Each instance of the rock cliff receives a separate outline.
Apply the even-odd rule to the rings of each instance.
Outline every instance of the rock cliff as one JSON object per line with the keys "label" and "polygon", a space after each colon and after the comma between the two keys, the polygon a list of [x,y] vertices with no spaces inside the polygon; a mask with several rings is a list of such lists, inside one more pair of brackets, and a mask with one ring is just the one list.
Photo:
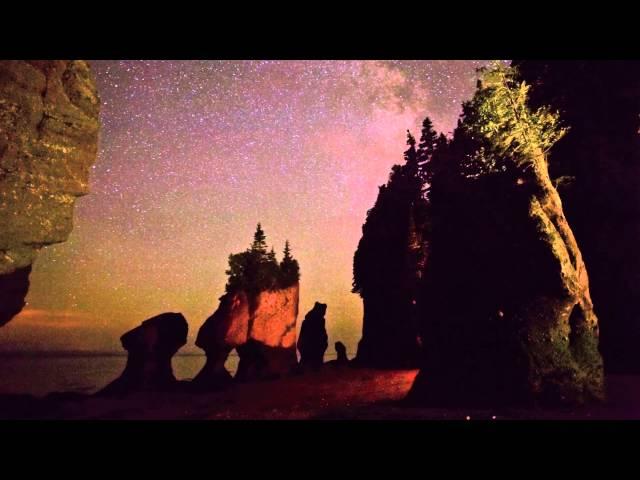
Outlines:
{"label": "rock cliff", "polygon": [[96,159],[98,139],[100,102],[89,66],[85,61],[0,61],[0,301],[0,326],[6,323],[22,309],[28,288],[28,274],[39,249],[47,245],[66,241],[73,227],[73,211],[76,198],[87,193],[90,168]]}

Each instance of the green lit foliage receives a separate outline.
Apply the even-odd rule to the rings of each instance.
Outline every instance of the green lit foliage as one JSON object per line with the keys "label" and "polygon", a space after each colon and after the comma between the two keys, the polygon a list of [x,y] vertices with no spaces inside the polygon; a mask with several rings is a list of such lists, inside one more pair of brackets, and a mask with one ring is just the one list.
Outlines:
{"label": "green lit foliage", "polygon": [[265,234],[260,224],[258,224],[251,247],[245,251],[229,255],[229,268],[225,273],[229,276],[226,288],[228,292],[232,291],[243,290],[254,293],[261,291],[289,287],[299,280],[299,264],[291,255],[289,241],[286,242],[284,259],[279,265],[274,249],[268,250]]}
{"label": "green lit foliage", "polygon": [[461,125],[465,133],[475,140],[480,142],[480,146],[466,164],[471,176],[503,169],[506,159],[510,159],[519,167],[525,167],[533,164],[534,168],[547,167],[536,163],[545,161],[545,153],[566,133],[567,129],[560,126],[558,114],[550,112],[546,106],[532,111],[527,104],[529,85],[517,79],[517,73],[514,68],[499,63],[479,70],[481,76],[478,82],[478,88],[472,100],[463,105],[463,121]]}

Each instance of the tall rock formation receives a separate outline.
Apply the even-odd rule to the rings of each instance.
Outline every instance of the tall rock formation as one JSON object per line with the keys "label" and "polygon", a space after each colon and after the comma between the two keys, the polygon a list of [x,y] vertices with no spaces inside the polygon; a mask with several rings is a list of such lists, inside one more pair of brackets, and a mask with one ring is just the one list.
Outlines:
{"label": "tall rock formation", "polygon": [[65,241],[71,232],[73,224],[73,209],[76,198],[87,193],[90,168],[96,158],[98,138],[100,104],[94,80],[87,63],[83,61],[17,61],[0,61],[0,326],[6,323],[22,309],[29,284],[29,272],[39,249],[44,246]]}
{"label": "tall rock formation", "polygon": [[605,370],[613,372],[640,372],[640,302],[640,256],[634,253],[640,242],[640,61],[584,60],[578,61],[528,60],[515,62],[522,78],[532,85],[530,103],[534,106],[548,105],[558,110],[570,129],[549,154],[550,173],[557,182],[565,213],[571,225],[589,269],[591,291],[600,324],[600,344]]}
{"label": "tall rock formation", "polygon": [[421,402],[444,405],[517,403],[522,402],[557,403],[578,403],[604,397],[602,360],[598,351],[598,323],[590,296],[587,271],[579,248],[563,212],[561,201],[548,173],[546,152],[564,132],[557,127],[557,117],[544,110],[532,111],[526,106],[527,86],[514,81],[512,70],[498,68],[486,72],[473,100],[464,106],[464,113],[451,143],[433,159],[442,168],[434,178],[430,198],[433,215],[429,255],[420,301],[425,360],[409,397]]}
{"label": "tall rock formation", "polygon": [[296,343],[296,322],[298,313],[300,272],[298,262],[292,256],[289,241],[285,242],[282,261],[278,263],[274,249],[268,250],[265,232],[258,222],[253,241],[246,251],[229,255],[228,281],[225,295],[221,297],[218,309],[207,319],[198,332],[196,344],[206,352],[207,362],[194,381],[194,387],[201,389],[217,389],[229,382],[231,377],[224,365],[231,350],[236,349],[240,359],[235,378],[239,380],[265,379],[287,374],[297,366]]}
{"label": "tall rock formation", "polygon": [[409,148],[405,154],[406,164],[394,166],[387,184],[380,187],[379,194],[373,208],[367,212],[367,217],[362,229],[363,233],[354,256],[353,270],[354,274],[353,291],[362,297],[364,310],[362,338],[359,344],[355,364],[375,368],[417,368],[420,356],[419,336],[415,308],[418,282],[421,274],[425,256],[423,234],[426,215],[426,205],[421,193],[424,183],[418,173],[417,154],[413,137],[409,133]]}
{"label": "tall rock formation", "polygon": [[297,344],[298,351],[300,352],[300,365],[303,367],[309,367],[316,368],[323,365],[325,352],[328,346],[328,338],[325,325],[326,304],[315,302],[314,307],[307,313],[301,327],[300,334]]}
{"label": "tall rock formation", "polygon": [[203,369],[194,380],[194,384],[203,388],[217,388],[230,380],[230,375],[223,365],[232,349],[236,349],[240,359],[236,376],[237,380],[249,380],[269,378],[286,374],[293,370],[297,364],[296,345],[296,324],[299,300],[299,283],[285,288],[261,291],[256,294],[248,293],[243,290],[227,293],[221,297],[218,309],[205,322],[200,329],[195,344],[206,352],[207,361]]}

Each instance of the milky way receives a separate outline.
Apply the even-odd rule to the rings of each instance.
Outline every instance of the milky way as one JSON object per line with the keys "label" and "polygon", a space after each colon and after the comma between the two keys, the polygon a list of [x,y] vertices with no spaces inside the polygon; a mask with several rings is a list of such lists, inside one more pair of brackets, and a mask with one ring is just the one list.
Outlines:
{"label": "milky way", "polygon": [[227,256],[249,246],[256,223],[260,221],[280,257],[286,238],[301,266],[301,315],[307,312],[316,300],[328,304],[327,323],[330,343],[342,339],[352,356],[361,333],[362,301],[351,292],[352,258],[361,234],[361,226],[393,164],[401,162],[407,128],[419,136],[419,125],[426,114],[431,117],[437,130],[449,133],[455,125],[462,101],[469,98],[475,86],[476,69],[487,61],[92,61],[103,105],[100,153],[91,177],[91,194],[77,202],[75,228],[68,242],[44,249],[35,266],[26,310],[0,332],[0,347],[102,350],[119,350],[119,335],[148,317],[164,311],[182,311],[189,321],[191,350],[197,329],[216,307],[218,297],[223,294]]}

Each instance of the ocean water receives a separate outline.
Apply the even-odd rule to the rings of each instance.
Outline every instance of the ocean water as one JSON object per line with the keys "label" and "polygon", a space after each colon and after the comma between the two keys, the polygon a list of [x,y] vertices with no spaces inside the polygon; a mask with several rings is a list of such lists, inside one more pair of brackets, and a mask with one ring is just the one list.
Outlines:
{"label": "ocean water", "polygon": [[[103,354],[46,354],[42,355],[30,354],[10,354],[2,353],[0,357],[0,394],[29,394],[41,397],[52,392],[71,392],[89,394],[97,392],[119,376],[125,368],[127,355]],[[178,380],[189,380],[195,377],[206,361],[205,355],[177,355],[172,358],[173,371]],[[225,366],[232,375],[236,373],[239,359],[234,350],[226,361]],[[325,362],[337,358],[335,352],[326,352]]]}
{"label": "ocean water", "polygon": [[[19,355],[0,355],[0,394],[27,394],[42,396],[52,392],[94,393],[101,389],[120,375],[124,369],[127,357],[123,355],[87,355],[75,354]],[[192,379],[202,368],[207,358],[203,355],[175,355],[172,360],[173,370],[177,379],[182,380]],[[238,356],[231,354],[225,365],[233,375],[237,368]]]}

